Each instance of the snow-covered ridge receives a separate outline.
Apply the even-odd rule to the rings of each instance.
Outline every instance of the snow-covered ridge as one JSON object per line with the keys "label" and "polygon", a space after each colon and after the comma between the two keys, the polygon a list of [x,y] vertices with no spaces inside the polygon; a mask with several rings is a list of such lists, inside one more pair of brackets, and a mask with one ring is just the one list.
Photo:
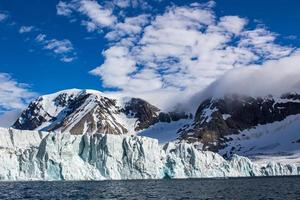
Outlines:
{"label": "snow-covered ridge", "polygon": [[[125,118],[124,114],[120,112],[120,108],[116,105],[118,100],[109,98],[99,91],[93,90],[70,89],[61,91],[51,94],[40,96],[36,100],[32,101],[17,120],[13,126],[14,128],[26,130],[37,130],[66,132],[67,131],[76,134],[89,132],[91,134],[97,132],[116,134],[123,134],[128,132],[128,129],[132,129],[133,124],[124,124],[122,119]],[[120,123],[115,119],[119,119]]]}
{"label": "snow-covered ridge", "polygon": [[174,143],[168,143],[163,146],[159,145],[157,140],[152,138],[124,135],[99,134],[89,135],[72,135],[68,133],[50,133],[34,131],[24,131],[0,128],[0,180],[93,180],[116,179],[146,179],[179,178],[218,177],[282,175],[296,175],[300,174],[300,167],[292,164],[286,165],[278,163],[270,163],[266,165],[259,165],[252,162],[247,158],[235,155],[231,160],[227,161],[217,154],[209,151],[198,151],[192,145],[185,143],[176,144]]}
{"label": "snow-covered ridge", "polygon": [[71,89],[57,92],[52,94],[40,96],[29,104],[16,121],[12,127],[21,130],[38,130],[45,131],[68,132],[75,134],[82,134],[86,133],[91,134],[97,133],[114,134],[135,134],[139,131],[143,130],[159,122],[166,122],[177,121],[181,119],[185,119],[189,117],[188,115],[184,113],[170,112],[166,113],[142,99],[125,97],[114,97],[95,90],[89,90]]}

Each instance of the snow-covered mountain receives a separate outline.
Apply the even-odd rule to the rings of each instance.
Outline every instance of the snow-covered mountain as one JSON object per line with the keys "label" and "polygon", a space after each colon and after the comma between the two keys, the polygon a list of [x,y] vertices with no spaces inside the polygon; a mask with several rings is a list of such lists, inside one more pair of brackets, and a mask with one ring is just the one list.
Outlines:
{"label": "snow-covered mountain", "polygon": [[161,144],[171,141],[192,143],[197,149],[217,152],[226,157],[230,157],[234,154],[249,156],[266,155],[274,154],[281,155],[298,154],[300,149],[300,95],[291,93],[280,96],[253,97],[238,95],[227,95],[223,97],[207,99],[199,104],[194,116],[181,112],[163,112],[158,108],[139,98],[124,98],[108,96],[98,91],[73,89],[42,96],[33,101],[23,112],[13,126],[14,129],[47,131],[68,132],[74,135],[81,134],[90,134],[101,133],[118,135],[123,134],[130,134],[150,137],[158,139]]}
{"label": "snow-covered mountain", "polygon": [[[42,96],[30,103],[10,129],[0,129],[0,180],[77,180],[173,178],[243,176],[286,175],[300,175],[300,94],[286,94],[279,97],[269,96],[256,98],[238,95],[227,95],[221,98],[211,98],[199,103],[194,116],[181,112],[163,112],[158,108],[139,98],[116,98],[97,91],[72,89]],[[147,137],[157,138],[160,140],[151,139]],[[224,159],[222,155],[229,160]]]}
{"label": "snow-covered mountain", "polygon": [[72,134],[83,134],[87,133],[92,134],[96,133],[115,134],[134,134],[147,128],[157,123],[169,123],[185,119],[192,117],[191,116],[181,112],[161,112],[160,109],[141,99],[137,98],[120,98],[110,97],[98,91],[92,90],[86,90],[72,89],[62,91],[52,94],[42,96],[31,102],[27,108],[22,113],[12,127],[17,129],[26,130],[56,131],[63,132],[69,132]]}
{"label": "snow-covered mountain", "polygon": [[254,98],[249,96],[235,95],[228,95],[223,98],[210,98],[201,103],[196,112],[194,121],[180,130],[180,140],[184,140],[192,143],[197,142],[203,145],[199,148],[218,152],[225,156],[229,157],[235,153],[241,155],[251,155],[272,154],[297,153],[300,149],[300,95],[289,93],[279,97],[268,95],[270,96]]}

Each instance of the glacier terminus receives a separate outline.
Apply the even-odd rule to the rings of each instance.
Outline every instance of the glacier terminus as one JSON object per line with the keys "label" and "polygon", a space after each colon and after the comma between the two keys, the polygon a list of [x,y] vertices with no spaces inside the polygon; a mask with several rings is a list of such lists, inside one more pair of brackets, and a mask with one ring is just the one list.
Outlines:
{"label": "glacier terminus", "polygon": [[68,133],[52,133],[37,131],[31,131],[17,130],[10,128],[0,128],[0,179],[9,181],[14,180],[103,180],[135,179],[191,178],[212,177],[234,177],[257,176],[294,175],[300,175],[300,165],[294,164],[282,164],[278,162],[270,162],[267,164],[258,164],[249,160],[248,158],[236,155],[232,156],[230,160],[226,160],[218,154],[208,151],[200,151],[194,148],[192,144],[170,142],[162,145],[158,143],[158,140],[146,137],[127,135],[96,134],[72,135]]}

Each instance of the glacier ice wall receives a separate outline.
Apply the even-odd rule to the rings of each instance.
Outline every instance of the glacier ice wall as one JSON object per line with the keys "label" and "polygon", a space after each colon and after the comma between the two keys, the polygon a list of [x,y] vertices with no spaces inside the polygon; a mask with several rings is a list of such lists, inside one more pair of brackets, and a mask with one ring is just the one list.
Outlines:
{"label": "glacier ice wall", "polygon": [[218,154],[212,152],[196,150],[192,145],[184,143],[177,144],[173,143],[168,143],[164,146],[160,146],[157,140],[152,138],[124,135],[106,135],[102,134],[86,135],[73,135],[66,133],[50,133],[34,131],[25,131],[0,128],[0,180],[94,180],[117,179],[146,179],[179,178],[222,177],[251,176],[288,175],[296,175],[300,174],[300,166],[291,164],[285,165],[278,163],[270,163],[266,165],[259,165],[251,162],[248,158],[234,155],[231,160],[226,160]]}

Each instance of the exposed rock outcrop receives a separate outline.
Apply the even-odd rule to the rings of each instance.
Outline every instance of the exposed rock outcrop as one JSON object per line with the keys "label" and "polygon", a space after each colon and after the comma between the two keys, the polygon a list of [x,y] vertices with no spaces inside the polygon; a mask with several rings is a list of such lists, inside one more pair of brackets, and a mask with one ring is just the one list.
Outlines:
{"label": "exposed rock outcrop", "polygon": [[135,131],[137,131],[149,128],[150,126],[155,124],[159,122],[165,122],[169,123],[173,121],[177,121],[181,119],[193,118],[191,114],[187,114],[183,112],[161,112],[160,109],[139,98],[132,98],[130,101],[126,102],[126,103],[124,107],[124,112],[127,116],[132,117],[137,119],[136,121],[137,123],[135,129]]}

